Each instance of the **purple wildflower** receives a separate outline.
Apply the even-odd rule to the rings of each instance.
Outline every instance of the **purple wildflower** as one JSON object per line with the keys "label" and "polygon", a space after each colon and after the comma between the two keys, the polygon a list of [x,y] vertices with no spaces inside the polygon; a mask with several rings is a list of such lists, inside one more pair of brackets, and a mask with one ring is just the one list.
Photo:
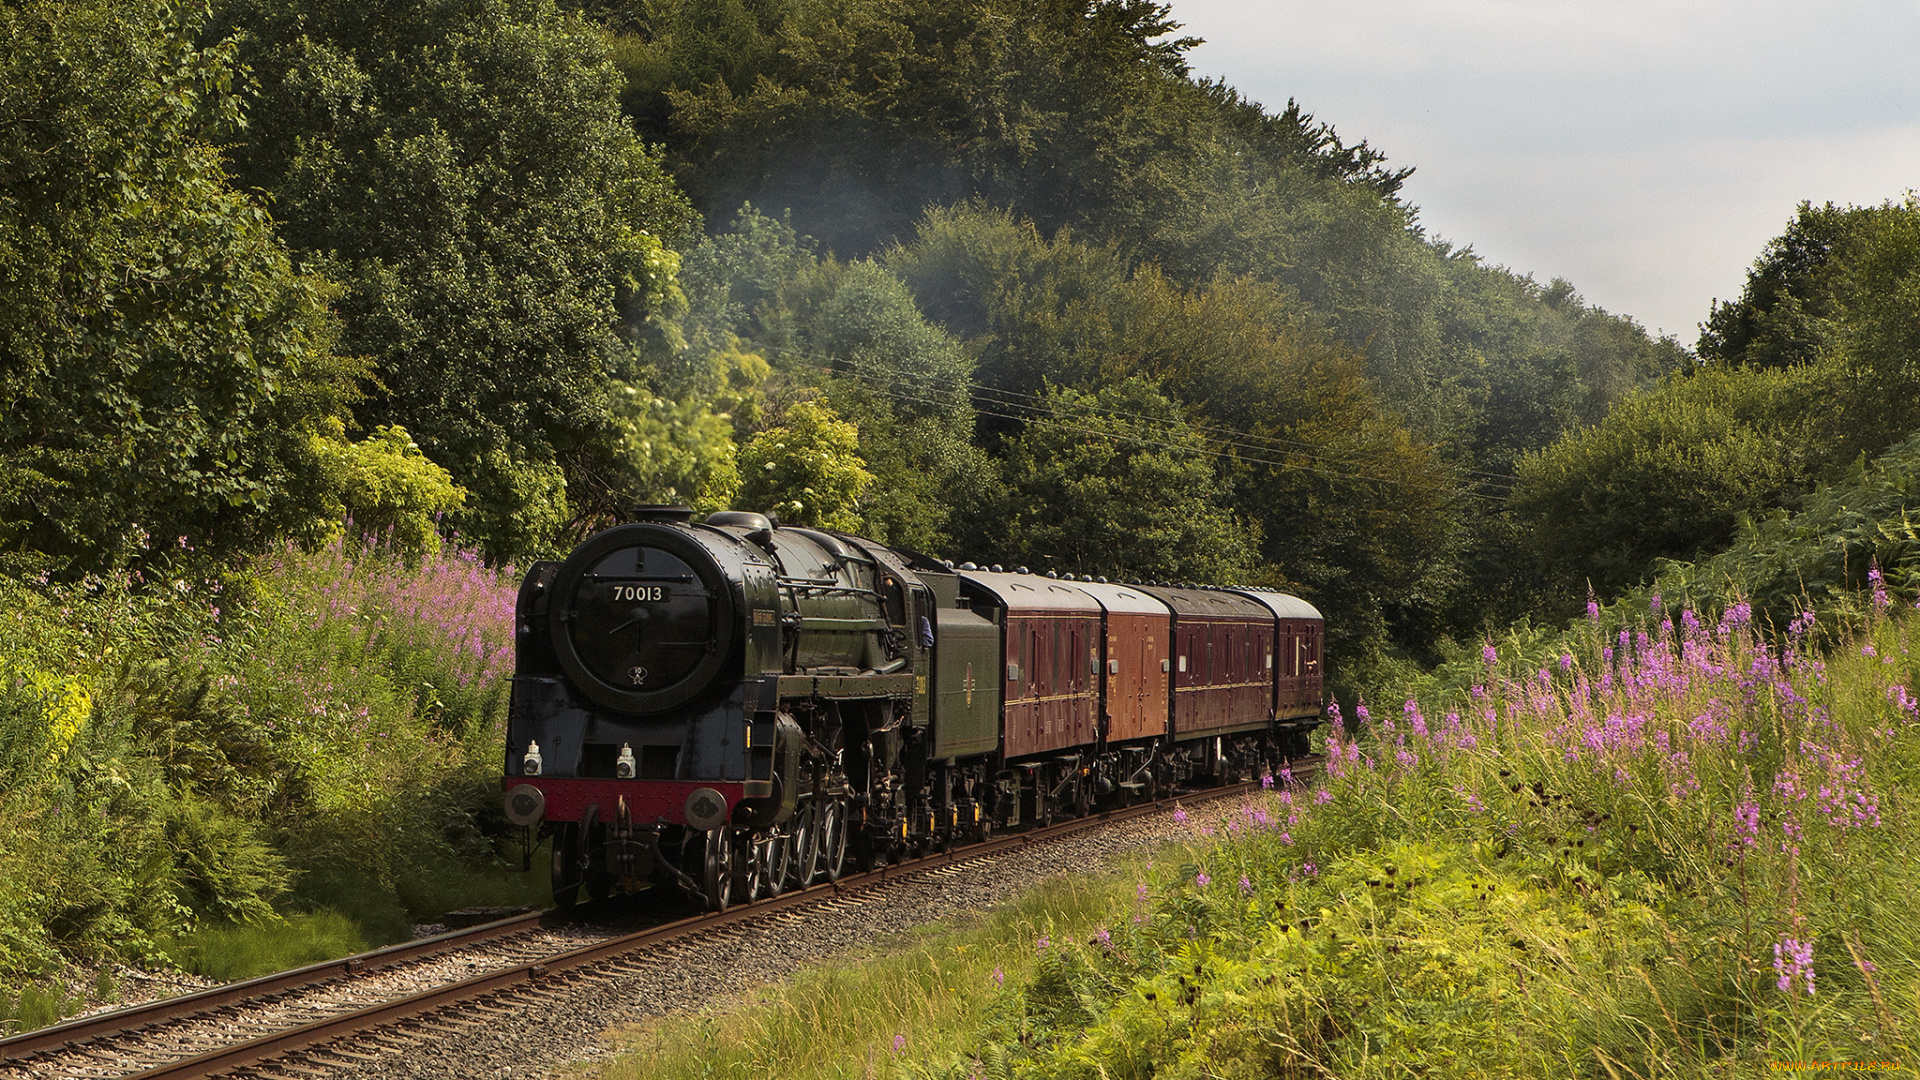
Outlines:
{"label": "purple wildflower", "polygon": [[1211,884],[1211,877],[1203,871],[1196,874],[1195,882],[1199,887],[1205,888]]}
{"label": "purple wildflower", "polygon": [[1748,847],[1756,846],[1759,836],[1759,809],[1749,792],[1735,810],[1739,843]]}
{"label": "purple wildflower", "polygon": [[1796,985],[1802,987],[1808,996],[1815,994],[1812,952],[1813,942],[1802,942],[1795,938],[1788,937],[1776,942],[1773,947],[1774,956],[1773,965],[1779,976],[1776,984],[1779,990],[1791,994]]}

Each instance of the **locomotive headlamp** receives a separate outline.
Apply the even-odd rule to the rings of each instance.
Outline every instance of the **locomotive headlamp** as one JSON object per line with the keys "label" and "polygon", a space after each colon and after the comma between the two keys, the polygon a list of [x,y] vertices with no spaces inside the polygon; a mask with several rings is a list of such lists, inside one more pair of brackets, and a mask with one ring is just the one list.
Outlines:
{"label": "locomotive headlamp", "polygon": [[540,749],[536,741],[530,741],[522,761],[522,775],[537,776],[541,774],[543,764]]}
{"label": "locomotive headlamp", "polygon": [[615,766],[616,777],[622,779],[630,779],[634,777],[636,772],[636,762],[630,744],[623,743],[620,749]]}

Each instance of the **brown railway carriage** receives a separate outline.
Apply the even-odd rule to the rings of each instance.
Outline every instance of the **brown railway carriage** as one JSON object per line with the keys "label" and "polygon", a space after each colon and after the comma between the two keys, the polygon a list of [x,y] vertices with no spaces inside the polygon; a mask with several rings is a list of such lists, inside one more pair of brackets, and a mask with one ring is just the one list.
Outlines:
{"label": "brown railway carriage", "polygon": [[959,573],[963,595],[971,601],[975,612],[1001,625],[1003,646],[1004,730],[1002,754],[1009,761],[1034,755],[1084,748],[1098,741],[1100,687],[1095,677],[1102,650],[1102,609],[1099,603],[1072,584],[1040,576],[964,571]]}
{"label": "brown railway carriage", "polygon": [[1276,624],[1271,610],[1250,597],[1222,590],[1152,587],[1139,590],[1160,599],[1173,609],[1173,654],[1168,660],[1173,687],[1172,720],[1176,740],[1265,728],[1273,716],[1272,665]]}
{"label": "brown railway carriage", "polygon": [[1323,688],[1321,660],[1324,632],[1324,616],[1309,603],[1291,595],[1268,590],[1236,589],[1237,593],[1247,596],[1270,610],[1275,621],[1274,656],[1274,717],[1280,721],[1320,720],[1322,714]]}
{"label": "brown railway carriage", "polygon": [[1107,743],[1114,744],[1165,736],[1168,730],[1170,665],[1164,662],[1171,654],[1172,611],[1166,603],[1136,587],[1081,581],[1074,586],[1096,599],[1105,611],[1104,647],[1100,666]]}

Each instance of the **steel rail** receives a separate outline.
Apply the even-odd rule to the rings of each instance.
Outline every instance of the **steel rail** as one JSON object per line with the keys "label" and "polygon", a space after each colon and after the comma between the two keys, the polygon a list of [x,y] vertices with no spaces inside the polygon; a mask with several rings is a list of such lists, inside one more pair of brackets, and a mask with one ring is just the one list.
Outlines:
{"label": "steel rail", "polygon": [[[1109,810],[876,869],[716,913],[708,913],[584,946],[543,960],[524,963],[238,1043],[133,1074],[134,1080],[180,1080],[214,1076],[329,1043],[358,1032],[387,1027],[452,1005],[541,980],[677,938],[759,920],[778,913],[878,887],[958,864],[987,858],[1097,827],[1161,811],[1181,802],[1206,802],[1246,793],[1259,785],[1250,782],[1184,793],[1128,807]],[[1309,778],[1320,768],[1317,758],[1297,760],[1293,774],[1296,780]]]}
{"label": "steel rail", "polygon": [[283,992],[390,967],[403,962],[515,934],[537,927],[553,915],[552,909],[528,913],[333,960],[94,1015],[0,1039],[0,1065],[39,1052],[102,1037],[127,1033],[139,1028],[193,1016],[247,1000],[269,997]]}

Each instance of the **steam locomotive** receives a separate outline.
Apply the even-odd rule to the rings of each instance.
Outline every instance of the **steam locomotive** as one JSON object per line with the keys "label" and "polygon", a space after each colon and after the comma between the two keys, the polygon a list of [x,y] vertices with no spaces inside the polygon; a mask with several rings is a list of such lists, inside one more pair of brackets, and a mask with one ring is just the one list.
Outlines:
{"label": "steam locomotive", "polygon": [[1122,584],[947,563],[845,534],[782,525],[761,514],[723,511],[695,524],[687,507],[641,507],[630,521],[591,536],[561,562],[538,562],[527,573],[516,600],[516,653],[504,770],[506,814],[533,842],[549,835],[555,904],[661,885],[713,910],[838,877],[846,868],[986,838],[996,830],[1150,797],[1179,784],[1242,780],[1306,750],[1308,733],[1322,721],[1322,615],[1303,600],[1268,590]]}

